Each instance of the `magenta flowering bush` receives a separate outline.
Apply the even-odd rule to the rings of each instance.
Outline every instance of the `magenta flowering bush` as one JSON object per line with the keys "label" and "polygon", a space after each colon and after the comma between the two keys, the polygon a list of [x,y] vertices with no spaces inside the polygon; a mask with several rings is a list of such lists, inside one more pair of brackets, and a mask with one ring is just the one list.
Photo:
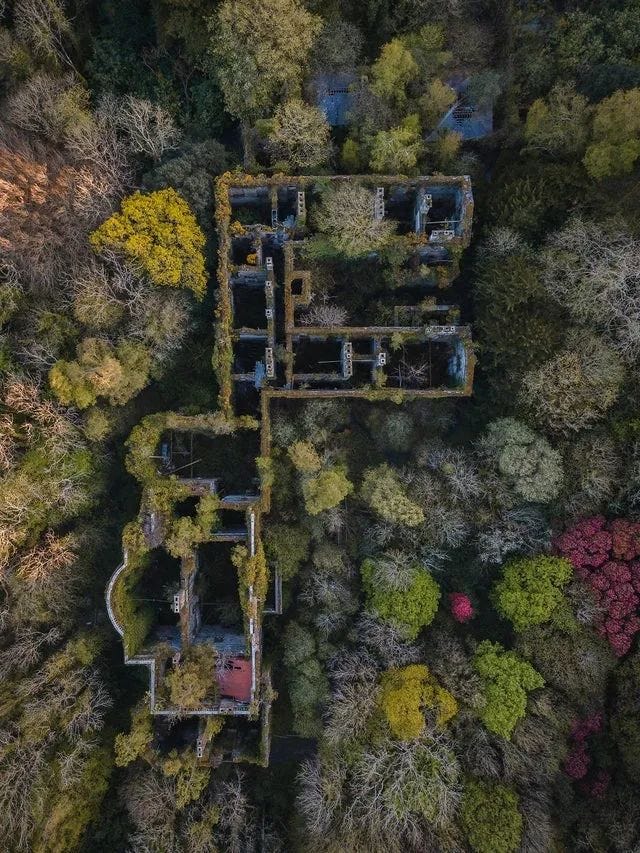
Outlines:
{"label": "magenta flowering bush", "polygon": [[596,600],[602,611],[602,616],[598,630],[609,642],[615,654],[620,657],[628,652],[640,627],[638,612],[640,604],[640,523],[624,519],[616,519],[609,522],[602,516],[594,516],[580,521],[555,540],[555,549],[563,556],[570,560],[576,573],[592,590]]}
{"label": "magenta flowering bush", "polygon": [[456,621],[463,624],[472,619],[475,614],[474,608],[469,597],[465,593],[454,592],[449,594],[449,599],[451,614]]}
{"label": "magenta flowering bush", "polygon": [[573,780],[582,780],[587,774],[590,766],[591,760],[590,756],[587,750],[586,744],[582,741],[575,743],[566,758],[563,767],[565,774]]}
{"label": "magenta flowering bush", "polygon": [[592,736],[599,733],[603,726],[603,717],[601,713],[595,713],[587,717],[575,721],[569,736],[572,742],[572,747],[563,764],[563,770],[568,777],[575,781],[580,782],[580,788],[584,794],[600,799],[605,796],[610,780],[610,775],[607,771],[600,769],[588,777],[592,762],[592,758],[586,741]]}
{"label": "magenta flowering bush", "polygon": [[607,771],[602,769],[597,771],[591,779],[582,782],[581,787],[584,793],[597,799],[603,799],[611,781],[611,774]]}

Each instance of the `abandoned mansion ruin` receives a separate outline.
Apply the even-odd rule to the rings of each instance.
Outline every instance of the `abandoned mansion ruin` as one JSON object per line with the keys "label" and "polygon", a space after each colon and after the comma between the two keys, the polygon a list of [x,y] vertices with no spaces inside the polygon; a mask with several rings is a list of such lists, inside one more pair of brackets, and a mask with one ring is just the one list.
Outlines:
{"label": "abandoned mansion ruin", "polygon": [[[270,401],[274,398],[344,397],[372,400],[470,396],[475,362],[470,326],[460,323],[460,309],[453,300],[461,253],[470,241],[474,207],[469,177],[267,177],[225,173],[216,181],[216,221],[219,245],[216,339],[213,361],[218,387],[219,411],[201,414],[163,413],[146,417],[134,430],[128,442],[127,467],[143,487],[140,513],[123,532],[123,560],[108,584],[107,606],[112,625],[122,638],[126,663],[148,666],[150,711],[158,717],[189,721],[199,759],[213,763],[226,760],[268,761],[270,709],[273,693],[262,645],[263,617],[282,612],[282,579],[268,567],[260,535],[271,501]],[[334,227],[326,212],[327,199],[349,198],[352,190],[365,202],[364,211],[332,211]],[[220,737],[212,721],[224,717],[229,721]],[[347,239],[366,241],[354,252]],[[365,245],[371,234],[376,244]]]}

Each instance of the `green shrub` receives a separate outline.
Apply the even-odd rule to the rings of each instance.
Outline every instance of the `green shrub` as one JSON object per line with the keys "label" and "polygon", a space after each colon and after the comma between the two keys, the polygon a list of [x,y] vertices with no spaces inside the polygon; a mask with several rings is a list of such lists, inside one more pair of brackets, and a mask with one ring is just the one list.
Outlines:
{"label": "green shrub", "polygon": [[317,656],[316,642],[309,630],[295,622],[290,622],[283,633],[283,658],[287,671],[287,680],[289,696],[294,718],[292,730],[303,737],[318,737],[322,731],[321,709],[329,694],[329,683]]}
{"label": "green shrub", "polygon": [[264,548],[259,539],[256,545],[255,553],[252,557],[249,550],[246,546],[238,544],[232,549],[231,560],[238,573],[238,582],[240,602],[244,612],[247,624],[250,616],[248,598],[249,588],[253,587],[253,594],[261,604],[264,603],[268,589],[269,575]]}
{"label": "green shrub", "polygon": [[37,829],[39,840],[28,848],[36,853],[63,853],[79,849],[88,826],[94,822],[99,821],[113,766],[110,750],[100,746],[89,752],[87,759],[72,782],[67,786],[60,788],[49,803],[41,824]]}
{"label": "green shrub", "polygon": [[584,625],[575,621],[564,621],[561,626],[552,621],[529,627],[517,637],[517,651],[532,664],[544,679],[547,685],[566,695],[575,705],[586,706],[605,694],[610,675],[616,664],[616,659],[607,640],[595,633],[590,625]]}
{"label": "green shrub", "polygon": [[440,597],[439,586],[429,573],[419,568],[416,569],[413,579],[406,589],[397,589],[383,588],[376,581],[375,562],[369,558],[361,564],[362,583],[367,597],[367,606],[382,618],[394,623],[404,632],[408,639],[415,639],[421,630],[432,622],[436,614]]}
{"label": "green shrub", "polygon": [[576,91],[572,84],[567,85],[559,83],[555,85],[547,99],[536,99],[528,111],[524,134],[527,142],[533,149],[540,149],[551,155],[565,155],[577,157],[583,154],[588,139],[590,111],[587,99]]}
{"label": "green shrub", "polygon": [[531,665],[514,652],[505,650],[500,644],[485,640],[478,645],[474,659],[474,667],[483,680],[483,691],[484,707],[479,715],[487,728],[509,740],[517,723],[525,716],[528,691],[544,686],[544,680]]}
{"label": "green shrub", "polygon": [[[195,520],[188,517],[175,518],[171,520],[168,533],[165,540],[166,549],[173,556],[177,558],[187,558],[194,550],[197,544],[208,541],[218,524],[218,517],[217,512],[221,500],[215,495],[204,495],[199,499]],[[154,493],[157,501],[159,491],[155,488]]]}
{"label": "green shrub", "polygon": [[128,564],[117,580],[112,592],[111,602],[116,619],[123,631],[123,643],[126,657],[132,657],[140,651],[148,634],[154,619],[154,612],[148,605],[138,606],[135,594],[135,588],[142,575],[149,565],[149,553],[128,553]]}
{"label": "green shrub", "polygon": [[269,562],[275,566],[280,572],[283,580],[289,580],[297,573],[302,563],[308,559],[309,551],[310,536],[303,528],[290,526],[282,524],[274,524],[267,527],[265,535],[265,548]]}
{"label": "green shrub", "polygon": [[304,478],[302,487],[306,511],[311,515],[316,515],[325,510],[335,507],[346,497],[353,492],[353,484],[347,479],[346,472],[341,466],[320,471],[315,477]]}
{"label": "green shrub", "polygon": [[317,169],[325,164],[332,154],[330,128],[322,110],[299,99],[292,99],[278,105],[270,123],[269,134],[269,146],[273,158],[282,160],[290,168],[297,170]]}
{"label": "green shrub", "polygon": [[[505,228],[500,228],[490,233],[488,243],[478,264],[475,290],[477,333],[482,346],[482,363],[490,370],[494,384],[516,388],[518,376],[547,359],[560,345],[566,329],[559,310],[550,301],[542,280],[540,265],[536,264],[533,254],[515,232]],[[517,210],[531,211],[531,200],[527,198],[524,205],[517,205]],[[509,198],[513,198],[513,187],[509,185]],[[541,203],[541,212],[536,217],[536,225],[544,208]],[[510,221],[505,214],[500,221]]]}
{"label": "green shrub", "polygon": [[288,454],[296,470],[304,474],[311,474],[319,471],[322,465],[322,461],[318,453],[311,443],[306,441],[297,441],[288,448]]}
{"label": "green shrub", "polygon": [[119,767],[127,766],[145,753],[153,740],[154,734],[151,715],[146,703],[133,711],[130,733],[117,733],[115,740],[115,765]]}
{"label": "green shrub", "polygon": [[173,668],[166,677],[165,682],[168,689],[170,703],[180,711],[189,710],[195,710],[201,707],[208,701],[214,701],[217,693],[217,684],[215,680],[215,668],[216,652],[211,646],[201,644],[190,647],[183,655],[180,664]]}
{"label": "green shrub", "polygon": [[182,809],[191,802],[199,799],[210,780],[211,768],[201,765],[193,749],[186,748],[180,755],[175,749],[171,751],[163,763],[162,768],[164,774],[175,779],[176,787],[176,809]]}
{"label": "green shrub", "polygon": [[126,446],[128,451],[125,464],[128,472],[134,476],[141,484],[146,484],[158,477],[157,466],[157,460],[153,458],[156,454],[163,433],[166,428],[166,415],[161,413],[146,416],[135,426],[126,442]]}
{"label": "green shrub", "polygon": [[416,172],[417,162],[422,150],[422,145],[420,141],[420,128],[414,128],[403,122],[403,125],[386,130],[378,131],[373,138],[370,161],[369,165],[373,172],[384,174],[412,174]]}
{"label": "green shrub", "polygon": [[361,497],[374,511],[384,519],[393,523],[405,525],[409,527],[416,527],[424,522],[424,513],[422,508],[409,499],[397,474],[389,465],[383,464],[365,471],[361,488]]}
{"label": "green shrub", "polygon": [[563,589],[573,575],[573,570],[569,561],[555,556],[539,556],[516,560],[508,564],[503,571],[503,578],[494,586],[494,594],[497,608],[501,614],[511,621],[516,631],[521,631],[532,625],[537,625],[549,620],[555,611],[564,600]]}
{"label": "green shrub", "polygon": [[640,155],[640,87],[626,91],[619,91],[602,100],[596,107],[593,122],[593,142],[589,145],[584,158],[584,165],[590,176],[598,180],[608,177],[623,175],[631,172]]}
{"label": "green shrub", "polygon": [[473,780],[469,780],[465,786],[460,813],[462,827],[474,853],[514,853],[519,847],[522,834],[523,820],[519,807],[519,798],[513,790],[501,784]]}
{"label": "green shrub", "polygon": [[523,500],[531,502],[547,502],[557,497],[563,480],[562,458],[559,452],[553,449],[547,440],[537,434],[527,426],[512,418],[502,418],[489,424],[481,443],[482,448],[500,472]]}
{"label": "green shrub", "polygon": [[329,245],[337,253],[350,258],[357,258],[373,251],[379,251],[391,241],[396,225],[391,219],[376,220],[372,216],[374,197],[373,192],[365,187],[352,182],[341,182],[325,191],[316,214],[316,225]]}

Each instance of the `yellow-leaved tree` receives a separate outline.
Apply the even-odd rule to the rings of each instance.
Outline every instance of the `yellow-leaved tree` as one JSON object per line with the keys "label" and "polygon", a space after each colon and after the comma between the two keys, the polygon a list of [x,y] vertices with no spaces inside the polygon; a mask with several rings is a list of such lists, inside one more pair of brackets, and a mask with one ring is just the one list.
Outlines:
{"label": "yellow-leaved tree", "polygon": [[205,244],[205,237],[186,201],[174,189],[168,188],[147,194],[136,192],[122,201],[121,212],[115,213],[90,235],[90,243],[96,252],[101,253],[112,251],[122,254],[129,263],[144,274],[154,285],[189,288],[200,299],[204,296],[207,282],[203,252]]}
{"label": "yellow-leaved tree", "polygon": [[425,713],[434,712],[436,725],[443,726],[456,715],[458,708],[454,696],[439,685],[425,665],[413,664],[400,668],[392,668],[383,673],[381,680],[380,705],[393,736],[401,740],[409,740],[419,737],[425,728]]}

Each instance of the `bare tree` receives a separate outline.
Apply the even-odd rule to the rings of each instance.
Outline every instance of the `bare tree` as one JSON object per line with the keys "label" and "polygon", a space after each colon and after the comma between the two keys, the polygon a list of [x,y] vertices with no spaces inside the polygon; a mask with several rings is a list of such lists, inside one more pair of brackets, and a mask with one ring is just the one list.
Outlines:
{"label": "bare tree", "polygon": [[431,448],[424,448],[418,455],[418,462],[430,469],[438,472],[445,481],[448,492],[453,498],[465,502],[472,502],[484,495],[484,484],[474,463],[463,451],[448,447],[435,447]]}
{"label": "bare tree", "polygon": [[345,625],[349,616],[358,609],[358,604],[349,586],[343,578],[326,574],[312,573],[306,577],[303,589],[300,595],[300,600],[308,604],[314,614],[313,619],[314,623],[324,636],[328,636]]}
{"label": "bare tree", "polygon": [[85,669],[78,672],[78,683],[82,685],[78,691],[75,700],[75,706],[67,722],[65,730],[68,737],[73,742],[88,734],[99,731],[103,726],[105,713],[113,705],[112,700],[105,686],[96,672]]}
{"label": "bare tree", "polygon": [[423,361],[418,360],[414,361],[410,360],[406,357],[406,351],[403,345],[401,348],[402,354],[398,362],[398,365],[394,372],[397,376],[398,387],[420,388],[425,387],[430,387],[432,383],[432,368],[430,360],[427,359]]}
{"label": "bare tree", "polygon": [[469,537],[471,530],[471,514],[469,510],[473,503],[472,497],[467,501],[459,500],[450,483],[435,472],[425,470],[405,471],[400,476],[407,485],[409,497],[424,509],[425,524],[413,530],[402,531],[408,541],[429,541],[433,546],[452,548],[458,547]]}
{"label": "bare tree", "polygon": [[573,328],[566,334],[566,348],[541,365],[528,371],[522,378],[519,403],[523,410],[529,413],[532,420],[548,433],[571,435],[601,419],[617,399],[625,374],[624,366],[618,354],[599,337],[585,329]]}
{"label": "bare tree", "polygon": [[191,327],[191,318],[188,298],[184,292],[167,293],[166,290],[148,286],[143,288],[143,298],[133,303],[130,308],[132,316],[129,328],[130,336],[144,342],[151,350],[154,362],[163,363],[181,346]]}
{"label": "bare tree", "polygon": [[[30,372],[37,375],[45,376],[60,356],[60,349],[58,345],[46,340],[31,337],[29,330],[20,339],[20,347],[15,351],[21,365]],[[24,316],[26,323],[27,329],[37,328],[36,316],[42,312],[36,311],[27,311]]]}
{"label": "bare tree", "polygon": [[62,453],[72,449],[79,449],[83,444],[82,437],[77,425],[77,420],[59,405],[51,400],[43,399],[42,394],[41,384],[30,377],[16,374],[10,374],[4,384],[4,403],[10,409],[21,415],[29,417],[36,427],[44,431],[49,435],[64,443],[65,447]]}
{"label": "bare tree", "polygon": [[117,255],[109,256],[108,264],[92,258],[72,268],[66,277],[69,294],[68,307],[73,309],[76,319],[88,327],[98,329],[108,329],[115,325],[127,315],[131,315],[135,322],[142,318],[146,318],[158,307],[155,302],[150,308],[147,303],[155,291],[147,286],[139,275]]}
{"label": "bare tree", "polygon": [[341,647],[329,661],[328,666],[330,676],[333,683],[339,687],[354,681],[361,681],[372,684],[377,680],[379,669],[377,661],[371,653],[359,647],[357,651],[351,651]]}
{"label": "bare tree", "polygon": [[299,788],[297,798],[297,804],[309,832],[315,836],[324,836],[337,820],[343,805],[343,793],[346,777],[346,767],[337,760],[321,762],[316,758],[302,763],[297,778]]}
{"label": "bare tree", "polygon": [[80,780],[89,760],[97,745],[95,740],[90,739],[78,739],[73,745],[71,749],[59,755],[60,776],[61,786],[64,790],[70,788]]}
{"label": "bare tree", "polygon": [[520,253],[527,250],[527,245],[522,237],[519,233],[508,227],[497,227],[490,230],[487,236],[480,246],[478,251],[481,258],[492,257],[505,257],[515,253]]}
{"label": "bare tree", "polygon": [[32,628],[24,628],[17,633],[13,643],[6,647],[0,654],[0,677],[6,679],[13,671],[25,672],[40,662],[48,649],[58,644],[63,636],[57,627],[52,627],[44,631],[40,631]]}
{"label": "bare tree", "polygon": [[413,741],[386,741],[374,749],[368,749],[360,756],[352,769],[349,786],[349,799],[343,818],[345,826],[364,831],[369,838],[383,837],[393,839],[401,839],[411,847],[420,848],[425,838],[424,830],[425,822],[436,831],[452,823],[461,795],[458,763],[447,738],[440,732],[427,734]]}
{"label": "bare tree", "polygon": [[310,105],[299,99],[294,99],[278,105],[272,120],[272,127],[269,136],[268,147],[274,160],[285,160],[294,169],[304,170],[317,167],[326,163],[332,152],[330,129],[324,114],[318,107]]}
{"label": "bare tree", "polygon": [[396,549],[392,549],[375,558],[374,563],[375,567],[373,575],[374,582],[378,585],[392,589],[405,590],[409,587],[414,579],[418,567],[415,556]]}
{"label": "bare tree", "polygon": [[148,100],[128,95],[119,100],[111,96],[106,96],[99,106],[99,114],[104,115],[111,114],[113,124],[125,133],[132,151],[145,154],[156,160],[160,159],[164,152],[176,147],[180,138],[180,133],[169,113],[160,106]]}
{"label": "bare tree", "polygon": [[23,701],[21,726],[27,729],[34,725],[36,731],[49,731],[51,739],[56,739],[63,732],[67,739],[73,743],[85,736],[102,729],[105,711],[111,706],[111,700],[97,672],[92,667],[79,667],[60,673],[61,660],[59,655],[52,658],[33,675],[19,683],[17,693]]}
{"label": "bare tree", "polygon": [[551,531],[547,520],[541,511],[533,507],[521,507],[504,511],[492,521],[490,525],[477,534],[476,545],[480,561],[485,564],[501,564],[509,554],[520,553],[530,554],[548,550],[551,540]]}
{"label": "bare tree", "polygon": [[454,634],[443,630],[430,633],[427,649],[427,662],[432,672],[442,686],[470,707],[478,709],[482,704],[481,681],[472,663],[472,657],[460,639]]}
{"label": "bare tree", "polygon": [[524,819],[523,828],[523,836],[520,849],[522,853],[546,853],[554,847],[556,831],[552,817],[552,808],[545,795],[539,791],[528,789],[526,795],[520,798],[520,809]]}
{"label": "bare tree", "polygon": [[0,472],[5,472],[12,468],[16,460],[18,445],[18,432],[14,424],[13,417],[7,413],[0,415]]}
{"label": "bare tree", "polygon": [[46,762],[46,754],[49,743],[47,739],[26,742],[17,726],[11,724],[0,731],[0,838],[4,841],[5,849],[25,851],[32,849],[30,845],[32,831],[35,825],[34,813],[38,812],[44,802],[46,790],[43,778]]}
{"label": "bare tree", "polygon": [[574,319],[604,333],[611,346],[629,363],[634,363],[640,353],[640,276],[637,260],[640,250],[640,240],[627,234],[619,221],[591,222],[575,218],[561,231],[551,235],[544,256],[544,280],[551,296],[566,307]]}
{"label": "bare tree", "polygon": [[120,794],[132,822],[138,831],[129,838],[131,850],[137,853],[157,853],[161,850],[170,853],[177,853],[178,847],[174,824],[176,813],[176,790],[175,779],[154,768],[131,769]]}
{"label": "bare tree", "polygon": [[16,36],[28,45],[40,59],[65,65],[75,71],[75,67],[68,50],[68,45],[72,38],[71,24],[65,15],[64,4],[59,0],[16,0],[14,8],[14,25]]}
{"label": "bare tree", "polygon": [[324,737],[328,743],[336,745],[343,741],[351,739],[357,739],[366,733],[371,717],[378,705],[379,688],[376,683],[361,678],[350,683],[344,683],[338,686],[333,690],[328,706],[327,717],[324,733]]}
{"label": "bare tree", "polygon": [[[71,467],[60,464],[60,457],[52,452],[49,462],[39,478],[34,478],[29,471],[19,468],[11,472],[5,479],[0,497],[0,560],[11,556],[17,545],[25,541],[29,531],[29,521],[37,513],[57,507],[64,515],[68,516],[73,514],[86,503],[90,472],[80,467]],[[64,446],[58,443],[54,450],[64,452]],[[41,446],[46,448],[49,444],[45,443]]]}
{"label": "bare tree", "polygon": [[498,738],[483,727],[478,725],[474,722],[458,728],[458,749],[462,763],[467,771],[478,777],[498,780],[502,778],[503,769],[502,764],[502,755]]}
{"label": "bare tree", "polygon": [[348,312],[341,306],[324,299],[318,304],[313,304],[305,313],[300,316],[299,321],[301,325],[310,326],[320,326],[324,327],[335,326],[346,326],[348,319]]}
{"label": "bare tree", "polygon": [[368,526],[366,533],[366,541],[370,542],[375,547],[380,548],[384,548],[390,545],[395,539],[397,532],[397,525],[391,522],[383,520],[377,520]]}
{"label": "bare tree", "polygon": [[115,200],[124,194],[132,186],[133,174],[127,147],[119,137],[110,116],[98,110],[94,115],[91,123],[85,126],[70,128],[66,135],[66,148],[76,161],[86,164],[90,169],[93,180],[90,192],[85,192],[82,196],[79,205],[91,222],[97,223],[107,216]]}
{"label": "bare tree", "polygon": [[145,827],[131,834],[128,839],[128,849],[127,853],[183,853],[184,848],[174,829],[167,826],[157,827],[152,826]]}
{"label": "bare tree", "polygon": [[345,181],[333,186],[325,192],[316,215],[316,225],[339,251],[347,256],[356,257],[380,249],[388,243],[395,230],[395,225],[391,220],[374,218],[374,205],[375,201],[373,192],[358,184]]}
{"label": "bare tree", "polygon": [[55,572],[68,568],[73,565],[77,558],[77,543],[72,534],[59,537],[49,530],[40,543],[20,556],[15,565],[16,574],[30,585],[38,584]]}
{"label": "bare tree", "polygon": [[625,467],[623,483],[618,498],[620,504],[624,501],[635,510],[640,506],[640,441],[634,441]]}
{"label": "bare tree", "polygon": [[577,580],[573,580],[565,588],[564,593],[578,622],[582,625],[594,626],[602,620],[607,608],[598,602],[593,591]]}
{"label": "bare tree", "polygon": [[215,799],[220,811],[219,827],[224,839],[228,853],[243,853],[254,849],[256,828],[254,810],[243,787],[243,776],[238,770],[233,778],[224,782],[216,792]]}
{"label": "bare tree", "polygon": [[107,267],[92,258],[88,263],[75,270],[70,278],[70,288],[72,292],[72,305],[75,318],[82,324],[92,330],[107,331],[111,329],[121,321],[125,313],[125,307],[123,303],[118,297],[113,286]]}
{"label": "bare tree", "polygon": [[388,621],[379,619],[370,613],[364,613],[357,619],[356,628],[359,640],[366,646],[379,655],[386,667],[402,666],[420,659],[420,651],[414,644],[407,642],[401,632]]}
{"label": "bare tree", "polygon": [[342,541],[344,534],[350,529],[350,514],[342,504],[324,511],[321,515],[317,517],[329,537],[331,537],[337,541]]}
{"label": "bare tree", "polygon": [[[218,808],[210,796],[205,796],[189,807],[182,823],[180,835],[184,845],[184,853],[218,853],[218,848],[214,834],[215,826],[218,822]],[[266,846],[266,850],[271,849]]]}
{"label": "bare tree", "polygon": [[30,77],[7,98],[6,117],[10,123],[25,130],[36,133],[57,144],[62,143],[68,130],[77,123],[76,132],[82,132],[92,120],[88,110],[89,94],[75,74],[69,73],[62,76],[51,75],[43,72]]}
{"label": "bare tree", "polygon": [[617,444],[606,432],[595,430],[588,433],[570,444],[565,455],[565,469],[569,487],[565,489],[568,496],[564,503],[566,512],[576,517],[582,517],[599,512],[603,504],[612,498],[620,482],[622,470],[622,458]]}
{"label": "bare tree", "polygon": [[559,770],[562,756],[566,747],[566,737],[567,725],[573,721],[575,711],[565,703],[558,692],[543,688],[533,696],[526,717],[519,722],[510,741],[503,741],[503,775],[507,780],[522,784],[526,788],[549,789]]}
{"label": "bare tree", "polygon": [[104,179],[90,164],[69,163],[69,154],[29,137],[5,124],[0,123],[0,247],[7,262],[12,264],[26,286],[36,293],[46,293],[52,297],[59,292],[59,283],[70,266],[89,251],[86,239],[87,231],[96,224],[96,206],[104,211],[105,200],[111,196]]}

